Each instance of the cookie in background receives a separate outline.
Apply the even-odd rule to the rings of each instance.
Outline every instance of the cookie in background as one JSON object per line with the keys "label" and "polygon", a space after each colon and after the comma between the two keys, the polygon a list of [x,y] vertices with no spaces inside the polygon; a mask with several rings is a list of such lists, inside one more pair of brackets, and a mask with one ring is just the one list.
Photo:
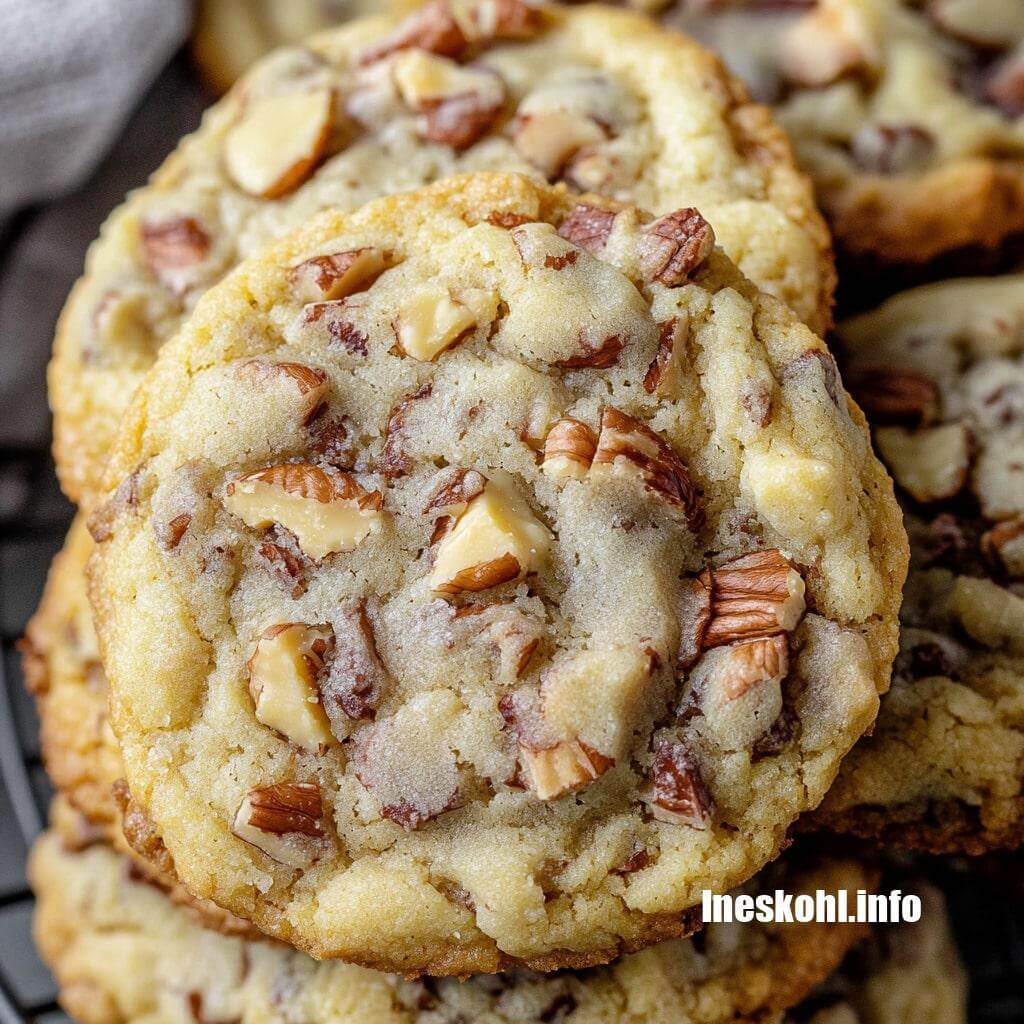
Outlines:
{"label": "cookie in background", "polygon": [[1024,840],[1024,274],[951,280],[896,294],[877,309],[839,324],[834,336],[847,383],[871,422],[877,450],[895,478],[911,542],[911,565],[901,613],[901,651],[873,733],[855,746],[814,821],[887,844],[941,852],[977,853],[1019,847]]}

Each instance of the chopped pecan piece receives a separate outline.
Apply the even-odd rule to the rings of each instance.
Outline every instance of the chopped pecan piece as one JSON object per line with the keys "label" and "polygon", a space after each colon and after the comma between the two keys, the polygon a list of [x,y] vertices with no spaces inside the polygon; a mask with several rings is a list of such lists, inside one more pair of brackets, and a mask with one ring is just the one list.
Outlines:
{"label": "chopped pecan piece", "polygon": [[314,256],[295,266],[291,272],[291,280],[301,301],[312,302],[341,299],[369,287],[389,264],[386,255],[375,247],[362,247],[357,249]]}
{"label": "chopped pecan piece", "polygon": [[983,552],[993,566],[1000,572],[1013,579],[1024,577],[1024,518],[1019,517],[996,524],[981,536],[981,547]]}
{"label": "chopped pecan piece", "polygon": [[984,97],[996,105],[1007,117],[1018,118],[1024,114],[1024,51],[1018,50],[1004,58],[993,67],[985,81],[984,90]]}
{"label": "chopped pecan piece", "polygon": [[584,423],[571,417],[564,417],[554,424],[548,434],[545,441],[542,469],[545,474],[553,479],[583,479],[590,467],[596,450],[597,440],[592,430]]}
{"label": "chopped pecan piece", "polygon": [[248,662],[249,686],[257,720],[302,749],[318,751],[333,742],[324,710],[319,700],[318,683],[324,668],[324,658],[334,644],[330,626],[285,623],[269,627],[260,637]]}
{"label": "chopped pecan piece", "polygon": [[251,359],[238,366],[238,375],[257,383],[282,377],[293,384],[299,394],[300,400],[299,417],[304,426],[308,424],[320,408],[329,388],[328,374],[323,369],[298,362],[287,361],[279,362],[263,359]]}
{"label": "chopped pecan piece", "polygon": [[137,470],[123,479],[109,499],[94,509],[89,517],[87,526],[92,539],[98,544],[110,539],[113,534],[115,525],[121,516],[137,508],[139,501],[142,476],[141,471]]}
{"label": "chopped pecan piece", "polygon": [[805,611],[804,582],[790,561],[777,548],[737,557],[715,568],[704,569],[698,580],[711,596],[711,617],[701,636],[701,646],[705,649],[741,640],[765,637],[792,631]]}
{"label": "chopped pecan piece", "polygon": [[881,174],[899,174],[921,169],[927,164],[936,148],[936,141],[931,133],[917,125],[878,124],[866,126],[860,130],[851,142],[851,153],[857,165],[865,170]]}
{"label": "chopped pecan piece", "polygon": [[268,540],[261,543],[256,552],[265,567],[286,593],[294,599],[301,597],[308,588],[307,562],[297,545],[288,545],[286,534],[279,537],[280,543]]}
{"label": "chopped pecan piece", "polygon": [[714,250],[715,236],[711,226],[696,209],[688,208],[670,213],[645,227],[639,240],[638,251],[641,272],[647,282],[656,282],[669,287],[676,287],[685,283]]}
{"label": "chopped pecan piece", "polygon": [[423,512],[440,511],[449,514],[457,515],[464,511],[469,502],[482,493],[487,483],[487,478],[481,473],[475,470],[460,467],[446,474],[425,505]]}
{"label": "chopped pecan piece", "polygon": [[584,203],[575,206],[560,224],[558,230],[560,236],[575,245],[591,253],[597,253],[604,247],[611,233],[615,216],[615,212]]}
{"label": "chopped pecan piece", "polygon": [[147,264],[161,282],[176,292],[181,291],[181,278],[177,272],[201,263],[208,255],[212,243],[209,234],[196,218],[184,216],[155,221],[143,220],[140,230],[144,257]]}
{"label": "chopped pecan piece", "polygon": [[154,530],[161,545],[167,550],[175,550],[180,543],[192,520],[191,514],[184,512],[174,516],[168,521],[154,520]]}
{"label": "chopped pecan piece", "polygon": [[703,523],[703,513],[699,502],[700,494],[690,477],[686,466],[669,443],[639,420],[609,406],[603,411],[600,433],[590,475],[599,476],[623,473],[637,475],[647,489],[669,504],[680,509],[691,529],[697,532]]}
{"label": "chopped pecan piece", "polygon": [[368,336],[354,325],[348,317],[349,307],[344,299],[311,303],[305,306],[303,312],[303,322],[308,323],[325,322],[331,341],[342,348],[350,355],[365,357],[368,353]]}
{"label": "chopped pecan piece", "polygon": [[446,0],[432,0],[405,19],[383,43],[366,51],[360,58],[359,63],[363,65],[372,63],[401,50],[416,48],[432,53],[453,58],[460,56],[467,47],[468,41]]}
{"label": "chopped pecan piece", "polygon": [[912,431],[897,426],[881,427],[873,433],[879,453],[898,484],[918,501],[925,503],[952,498],[960,492],[967,480],[971,459],[971,435],[964,423],[954,422]]}
{"label": "chopped pecan piece", "polygon": [[239,807],[231,827],[232,832],[239,838],[259,849],[272,859],[293,868],[310,868],[324,851],[323,804],[319,786],[315,783],[284,782],[251,790]]}
{"label": "chopped pecan piece", "polygon": [[926,375],[910,370],[888,370],[879,368],[869,370],[859,375],[854,386],[854,395],[873,425],[890,425],[895,424],[916,427],[927,425],[933,421],[938,413],[939,395],[937,385]]}
{"label": "chopped pecan piece", "polygon": [[412,461],[403,449],[407,417],[414,402],[429,398],[432,392],[432,385],[428,382],[404,399],[392,409],[389,415],[385,432],[385,441],[381,458],[380,471],[391,480],[407,475],[412,468]]}
{"label": "chopped pecan piece", "polygon": [[666,387],[675,355],[675,348],[679,340],[682,321],[677,316],[659,324],[658,350],[648,369],[643,382],[645,390],[651,394],[662,394]]}
{"label": "chopped pecan piece", "polygon": [[317,683],[321,699],[335,737],[343,741],[351,732],[353,723],[373,720],[388,681],[387,673],[378,655],[372,627],[364,604],[345,607],[332,618],[333,642],[324,654],[324,671],[318,674]]}
{"label": "chopped pecan piece", "polygon": [[530,39],[538,33],[543,24],[543,15],[539,8],[522,0],[478,0],[470,10],[470,20],[473,27],[472,36],[477,40],[503,40],[516,41]]}
{"label": "chopped pecan piece", "polygon": [[360,485],[353,475],[338,471],[329,471],[310,463],[287,463],[268,467],[238,478],[228,483],[223,501],[226,509],[254,529],[265,529],[276,524],[294,534],[303,553],[318,560],[333,552],[351,551],[380,526],[382,501],[380,492],[368,491]]}
{"label": "chopped pecan piece", "polygon": [[616,364],[619,356],[625,345],[626,339],[619,335],[608,336],[595,343],[585,327],[579,333],[580,353],[566,359],[557,361],[555,365],[560,368],[569,370],[586,368],[597,369],[606,369]]}
{"label": "chopped pecan piece", "polygon": [[703,829],[710,824],[713,802],[701,776],[698,763],[685,744],[679,741],[662,740],[657,744],[651,769],[651,790],[647,799],[652,816],[661,821]]}
{"label": "chopped pecan piece", "polygon": [[551,800],[590,784],[614,766],[614,760],[600,754],[581,741],[561,741],[553,747],[534,751],[526,748],[521,748],[521,756],[530,778],[531,788],[540,800]]}

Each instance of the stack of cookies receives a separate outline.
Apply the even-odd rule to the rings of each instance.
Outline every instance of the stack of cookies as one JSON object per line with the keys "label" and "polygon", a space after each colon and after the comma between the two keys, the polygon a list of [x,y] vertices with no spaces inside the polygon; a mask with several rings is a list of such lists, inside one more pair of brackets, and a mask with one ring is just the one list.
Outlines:
{"label": "stack of cookies", "polygon": [[[270,54],[239,81],[146,185],[110,216],[60,319],[50,378],[59,478],[81,509],[26,637],[26,666],[40,705],[45,761],[60,795],[32,861],[38,940],[70,1013],[85,1024],[342,1024],[598,1024],[810,1020],[822,1024],[963,1021],[964,983],[938,891],[914,879],[925,908],[917,925],[701,924],[704,892],[849,892],[887,885],[887,849],[976,854],[1024,842],[1024,275],[934,281],[939,273],[994,267],[1024,228],[1024,12],[1018,0],[828,0],[767,17],[760,2],[691,5],[650,17],[613,8],[540,6],[521,0],[437,0],[411,12],[367,16]],[[847,303],[889,296],[832,326],[836,277],[830,233],[835,230]],[[777,108],[778,119],[708,50],[668,25],[679,22],[717,47]],[[892,282],[926,281],[896,296]]]}

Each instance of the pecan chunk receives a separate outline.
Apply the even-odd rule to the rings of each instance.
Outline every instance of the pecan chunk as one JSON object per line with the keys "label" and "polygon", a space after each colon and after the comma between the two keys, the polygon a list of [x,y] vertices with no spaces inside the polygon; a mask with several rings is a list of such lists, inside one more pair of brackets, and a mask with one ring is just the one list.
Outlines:
{"label": "pecan chunk", "polygon": [[853,387],[854,396],[873,425],[890,425],[895,424],[917,427],[930,423],[938,414],[939,398],[937,385],[926,375],[910,370],[888,370],[879,368],[869,370],[860,375]]}
{"label": "pecan chunk", "polygon": [[657,744],[651,769],[651,787],[647,800],[652,815],[656,820],[702,829],[707,828],[710,822],[713,805],[711,797],[702,779],[698,763],[685,744],[679,741],[663,740]]}
{"label": "pecan chunk", "polygon": [[290,867],[303,869],[311,867],[322,853],[325,834],[323,826],[323,806],[320,788],[316,783],[283,782],[251,790],[243,800],[235,816],[231,829],[236,836],[259,849],[272,859]]}
{"label": "pecan chunk", "polygon": [[711,226],[696,209],[688,208],[670,213],[645,227],[639,242],[639,258],[641,271],[646,281],[659,283],[668,287],[676,287],[685,283],[714,250],[715,236]]}
{"label": "pecan chunk", "polygon": [[604,247],[610,235],[615,217],[614,212],[581,202],[574,207],[560,224],[558,230],[560,236],[575,245],[591,253],[597,253]]}
{"label": "pecan chunk", "polygon": [[777,548],[737,557],[715,568],[706,568],[697,579],[710,596],[710,618],[701,635],[701,647],[706,649],[740,640],[748,640],[792,631],[805,611],[805,588],[802,576]]}
{"label": "pecan chunk", "polygon": [[700,494],[682,460],[669,443],[639,420],[608,405],[602,414],[601,429],[590,475],[598,477],[615,474],[633,474],[641,480],[645,488],[669,504],[680,509],[692,531],[699,530],[703,522],[703,513],[699,503]]}

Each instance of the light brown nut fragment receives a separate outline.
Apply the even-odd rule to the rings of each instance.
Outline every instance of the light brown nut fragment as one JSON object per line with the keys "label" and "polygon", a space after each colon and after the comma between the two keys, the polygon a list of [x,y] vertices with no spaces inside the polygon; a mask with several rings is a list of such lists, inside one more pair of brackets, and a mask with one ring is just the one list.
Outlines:
{"label": "light brown nut fragment", "polygon": [[723,750],[749,751],[773,726],[783,709],[781,684],[789,670],[788,640],[784,634],[710,649],[693,671],[692,680],[693,691],[699,695],[699,703],[704,716],[701,729]]}
{"label": "light brown nut fragment", "polygon": [[966,482],[970,466],[971,450],[970,433],[963,423],[955,422],[913,431],[900,427],[885,427],[875,430],[874,437],[880,455],[899,485],[919,502],[931,502],[951,498],[960,491]]}
{"label": "light brown nut fragment", "polygon": [[627,339],[620,335],[614,335],[596,340],[590,335],[588,329],[583,328],[578,335],[579,349],[578,354],[556,361],[554,365],[562,369],[568,370],[589,368],[594,369],[605,369],[615,365]]}
{"label": "light brown nut fragment", "polygon": [[545,441],[542,468],[545,475],[555,480],[573,479],[580,480],[586,476],[596,451],[597,440],[592,430],[584,423],[571,417],[565,417],[556,422],[549,432]]}
{"label": "light brown nut fragment", "polygon": [[702,829],[709,827],[713,806],[712,799],[702,779],[698,764],[686,745],[679,741],[661,740],[656,747],[651,769],[651,789],[646,799],[652,816],[659,821]]}
{"label": "light brown nut fragment", "polygon": [[394,53],[411,48],[416,48],[435,54],[451,57],[459,57],[466,48],[468,41],[446,0],[433,0],[406,18],[384,42],[361,55],[359,63],[366,65]]}
{"label": "light brown nut fragment", "polygon": [[804,581],[792,564],[777,548],[738,557],[717,567],[704,570],[698,580],[711,596],[711,617],[701,637],[701,646],[706,649],[740,640],[771,636],[792,631],[799,621],[806,607]]}
{"label": "light brown nut fragment", "polygon": [[389,263],[386,255],[376,247],[365,246],[357,249],[320,255],[308,258],[294,267],[290,276],[297,298],[303,302],[316,302],[342,299],[352,294],[367,289],[387,267]]}
{"label": "light brown nut fragment", "polygon": [[335,738],[345,740],[350,734],[355,723],[373,720],[388,683],[387,673],[378,655],[372,625],[363,603],[345,605],[331,620],[331,644],[325,653],[323,670],[316,677],[319,695]]}
{"label": "light brown nut fragment", "polygon": [[303,553],[318,560],[331,553],[351,551],[381,525],[383,515],[381,511],[382,498],[379,492],[365,490],[350,473],[330,472],[306,462],[273,466],[236,478],[227,485],[223,502],[226,509],[254,529],[264,529],[276,524],[294,534]]}
{"label": "light brown nut fragment", "polygon": [[290,361],[274,361],[262,359],[253,359],[241,364],[238,369],[239,375],[256,382],[265,381],[276,377],[285,379],[293,383],[301,399],[301,404],[298,411],[302,424],[308,423],[327,395],[329,388],[328,375],[321,368]]}
{"label": "light brown nut fragment", "polygon": [[852,389],[855,397],[873,426],[897,424],[914,427],[928,425],[939,413],[939,397],[937,385],[924,374],[909,370],[888,370],[879,368],[866,371],[859,375]]}
{"label": "light brown nut fragment", "polygon": [[487,483],[487,478],[477,470],[458,467],[451,471],[437,474],[442,478],[424,506],[424,513],[435,511],[446,515],[460,515],[471,501],[483,492]]}
{"label": "light brown nut fragment", "polygon": [[249,675],[249,689],[254,703],[256,719],[302,749],[318,750],[331,744],[333,740],[326,714],[320,702],[318,679],[324,671],[324,659],[333,646],[333,632],[329,626],[286,623],[269,627],[261,636],[247,664]]}
{"label": "light brown nut fragment", "polygon": [[648,393],[665,396],[673,394],[675,382],[673,370],[677,365],[677,348],[680,344],[685,330],[686,319],[682,317],[674,317],[659,324],[659,342],[657,352],[648,369],[643,382],[644,388]]}
{"label": "light brown nut fragment", "polygon": [[856,134],[850,144],[851,154],[856,164],[864,170],[879,174],[892,174],[905,173],[925,168],[936,148],[936,139],[930,132],[916,124],[867,124]]}
{"label": "light brown nut fragment", "polygon": [[309,92],[288,92],[255,101],[244,113],[242,118],[228,133],[224,142],[224,158],[227,171],[240,188],[252,195],[266,199],[278,198],[296,189],[310,174],[325,154],[331,132],[333,112],[333,93],[326,88]]}
{"label": "light brown nut fragment", "polygon": [[597,253],[604,247],[611,233],[615,216],[614,212],[581,202],[572,209],[559,226],[558,233],[564,239],[591,253]]}
{"label": "light brown nut fragment", "polygon": [[996,524],[981,536],[981,549],[995,569],[1016,580],[1024,576],[1024,518],[1019,517]]}
{"label": "light brown nut fragment", "polygon": [[530,788],[540,800],[550,800],[589,785],[612,767],[615,763],[579,741],[564,741],[551,748],[534,751],[522,748],[521,757],[529,776]]}
{"label": "light brown nut fragment", "polygon": [[690,528],[696,532],[703,523],[699,492],[690,477],[686,466],[670,444],[639,420],[609,406],[603,410],[599,439],[590,472],[593,478],[600,479],[618,475],[631,475],[639,478],[645,488],[670,505],[681,510]]}
{"label": "light brown nut fragment", "polygon": [[181,271],[199,264],[206,258],[211,246],[211,238],[200,222],[194,217],[179,216],[160,220],[143,220],[140,229],[143,253],[146,263],[161,282],[177,294],[184,290],[182,282]]}
{"label": "light brown nut fragment", "polygon": [[1024,598],[988,579],[957,576],[946,604],[946,611],[958,621],[967,634],[979,643],[992,650],[1008,650],[1016,654],[1024,653]]}
{"label": "light brown nut fragment", "polygon": [[1024,115],[1024,48],[1020,48],[998,62],[990,72],[985,83],[984,92],[986,98],[997,106],[1007,117],[1016,118]]}
{"label": "light brown nut fragment", "polygon": [[695,208],[676,210],[646,226],[641,234],[638,246],[640,268],[645,281],[675,288],[685,283],[715,249],[715,235],[711,226]]}
{"label": "light brown nut fragment", "polygon": [[450,531],[440,542],[430,580],[430,586],[435,593],[449,595],[484,590],[537,570],[547,555],[551,539],[548,530],[538,521],[509,479],[490,479],[483,492],[471,500]]}
{"label": "light brown nut fragment", "polygon": [[532,38],[539,32],[543,24],[543,15],[539,8],[522,0],[479,0],[470,7],[469,18],[470,28],[468,34],[475,40],[524,40]]}
{"label": "light brown nut fragment", "polygon": [[604,130],[593,119],[574,112],[558,109],[551,109],[520,116],[517,120],[512,142],[520,155],[548,178],[554,178],[561,172],[572,156],[584,147],[598,144],[606,138]]}
{"label": "light brown nut fragment", "polygon": [[422,361],[430,361],[453,344],[476,325],[476,315],[469,307],[453,299],[447,289],[439,285],[429,284],[421,287],[407,296],[403,302],[401,311],[393,326],[399,347],[407,355]]}
{"label": "light brown nut fragment", "polygon": [[839,5],[819,5],[786,30],[779,40],[778,62],[782,75],[791,82],[808,87],[824,86],[859,68],[867,58],[863,45],[858,38],[852,19],[845,17]]}
{"label": "light brown nut fragment", "polygon": [[385,432],[385,440],[380,461],[380,471],[389,479],[395,479],[407,475],[410,471],[413,464],[404,447],[407,428],[406,421],[414,403],[430,397],[432,393],[432,385],[429,381],[400,402],[389,412]]}
{"label": "light brown nut fragment", "polygon": [[309,868],[316,862],[323,851],[323,806],[319,786],[314,783],[285,782],[251,790],[239,807],[231,827],[234,835],[259,849],[272,859],[287,866],[299,869]]}
{"label": "light brown nut fragment", "polygon": [[173,516],[169,521],[154,520],[153,526],[159,542],[165,550],[171,551],[177,548],[188,528],[192,519],[191,514],[184,512]]}
{"label": "light brown nut fragment", "polygon": [[429,140],[461,150],[473,144],[489,129],[502,110],[505,99],[505,90],[501,79],[492,72],[461,66],[445,58],[435,56],[421,50],[406,50],[394,59],[393,74],[398,90],[404,102],[412,109],[425,115],[422,133]]}
{"label": "light brown nut fragment", "polygon": [[486,643],[496,652],[498,660],[496,678],[500,684],[512,684],[522,677],[545,633],[545,622],[536,616],[527,614],[510,604],[497,603],[488,606],[466,605],[452,610],[452,647],[459,640],[468,638]]}

